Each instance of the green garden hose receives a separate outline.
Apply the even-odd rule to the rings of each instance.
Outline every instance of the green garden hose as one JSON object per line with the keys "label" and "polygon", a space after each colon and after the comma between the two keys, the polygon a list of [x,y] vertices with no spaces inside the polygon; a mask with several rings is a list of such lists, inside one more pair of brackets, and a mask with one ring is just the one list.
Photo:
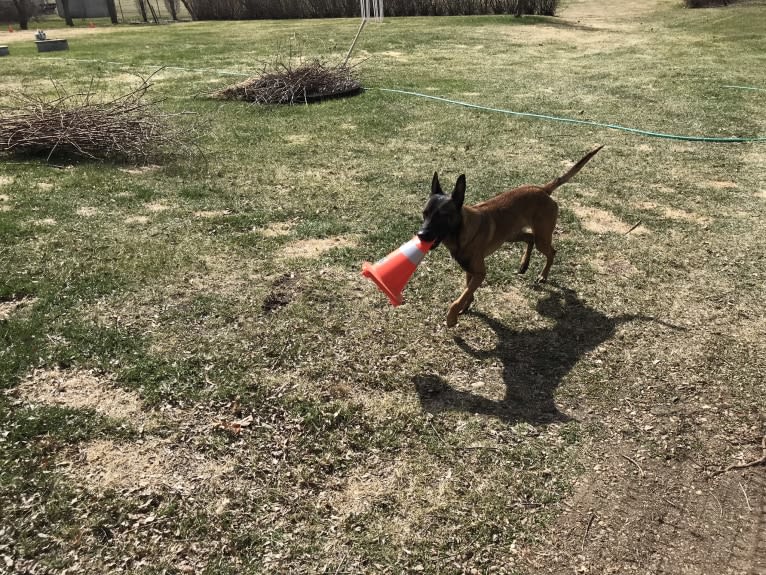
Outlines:
{"label": "green garden hose", "polygon": [[762,88],[748,86],[730,85],[723,85],[722,88],[738,89],[756,91],[766,91],[766,89]]}
{"label": "green garden hose", "polygon": [[498,108],[488,107],[421,93],[403,90],[386,88],[374,88],[380,91],[407,95],[480,110],[501,113],[509,115],[575,124],[612,129],[645,136],[675,140],[698,142],[727,143],[765,142],[766,137],[713,137],[677,135],[643,130],[619,125],[547,115],[525,112],[520,112]]}

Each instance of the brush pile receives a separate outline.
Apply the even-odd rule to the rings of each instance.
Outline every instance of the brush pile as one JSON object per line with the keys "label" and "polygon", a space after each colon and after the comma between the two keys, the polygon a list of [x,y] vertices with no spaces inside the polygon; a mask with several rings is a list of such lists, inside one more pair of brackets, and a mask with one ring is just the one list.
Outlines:
{"label": "brush pile", "polygon": [[85,93],[66,94],[57,87],[58,95],[52,98],[19,93],[10,95],[11,105],[0,110],[0,152],[18,155],[43,155],[47,157],[60,156],[101,160],[141,161],[162,149],[169,149],[183,143],[166,122],[169,115],[155,111],[157,102],[144,98],[151,84],[142,79],[141,84],[131,92],[113,99],[100,99],[93,91],[93,83]]}
{"label": "brush pile", "polygon": [[261,75],[217,91],[212,96],[219,99],[248,101],[258,104],[302,104],[323,99],[357,94],[362,88],[351,68],[345,65],[327,66],[316,60],[293,67],[288,64],[279,64],[274,71],[265,71]]}

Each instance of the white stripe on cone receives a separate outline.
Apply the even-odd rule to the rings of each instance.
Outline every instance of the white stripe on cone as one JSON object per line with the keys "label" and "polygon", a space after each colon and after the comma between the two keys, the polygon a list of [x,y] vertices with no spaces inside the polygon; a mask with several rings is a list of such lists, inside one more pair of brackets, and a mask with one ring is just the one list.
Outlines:
{"label": "white stripe on cone", "polygon": [[417,266],[421,263],[426,253],[420,249],[421,243],[419,239],[415,238],[402,245],[400,249],[408,259],[410,262]]}

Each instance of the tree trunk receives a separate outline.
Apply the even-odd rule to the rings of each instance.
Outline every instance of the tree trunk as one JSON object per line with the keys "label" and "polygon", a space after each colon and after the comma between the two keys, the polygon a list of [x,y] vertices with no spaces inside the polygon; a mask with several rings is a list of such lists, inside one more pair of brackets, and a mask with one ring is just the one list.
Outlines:
{"label": "tree trunk", "polygon": [[73,27],[74,25],[73,21],[69,7],[69,0],[61,0],[62,7],[64,14],[65,21],[68,26]]}
{"label": "tree trunk", "polygon": [[150,12],[151,12],[154,23],[157,24],[159,23],[158,15],[153,6],[151,3],[151,0],[146,0],[146,3],[148,7]]}
{"label": "tree trunk", "polygon": [[13,3],[16,9],[18,17],[19,25],[21,30],[28,30],[29,13],[27,5],[27,0],[13,0]]}
{"label": "tree trunk", "polygon": [[165,4],[168,9],[170,13],[171,18],[174,22],[178,20],[177,14],[178,6],[177,0],[165,0]]}
{"label": "tree trunk", "polygon": [[197,19],[194,12],[191,8],[188,2],[188,0],[180,0],[186,9],[193,21]]}
{"label": "tree trunk", "polygon": [[117,12],[114,0],[106,0],[106,4],[112,24],[118,24]]}
{"label": "tree trunk", "polygon": [[144,1],[145,0],[136,0],[137,6],[139,10],[143,22],[148,22],[148,20],[146,8]]}

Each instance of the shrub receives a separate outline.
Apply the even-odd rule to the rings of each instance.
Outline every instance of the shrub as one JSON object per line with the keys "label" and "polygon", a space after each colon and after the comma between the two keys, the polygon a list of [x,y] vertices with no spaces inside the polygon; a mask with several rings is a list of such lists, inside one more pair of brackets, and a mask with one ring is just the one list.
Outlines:
{"label": "shrub", "polygon": [[[212,19],[280,19],[303,18],[360,17],[360,8],[358,0],[183,0],[193,18],[197,20]],[[387,0],[384,7],[385,15],[392,16],[407,16],[497,14],[520,14],[555,15],[559,0]]]}

